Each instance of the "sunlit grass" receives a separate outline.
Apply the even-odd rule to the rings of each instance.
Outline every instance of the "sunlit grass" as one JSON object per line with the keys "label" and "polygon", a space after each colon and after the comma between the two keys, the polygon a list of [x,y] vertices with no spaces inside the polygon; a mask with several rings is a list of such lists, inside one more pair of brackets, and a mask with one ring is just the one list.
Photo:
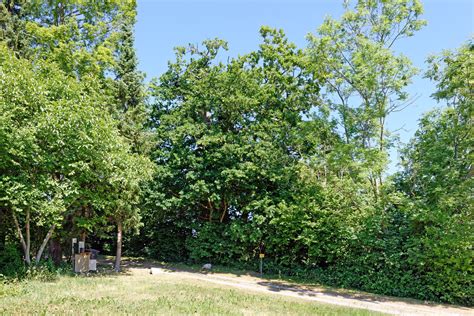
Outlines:
{"label": "sunlit grass", "polygon": [[295,315],[375,315],[376,313],[358,309],[352,309],[317,303],[295,298],[290,298],[232,288],[192,279],[180,279],[179,275],[168,274],[153,276],[144,273],[131,275],[126,274],[85,277],[62,276],[53,282],[31,281],[5,285],[0,286],[0,314],[146,314],[198,314],[243,315],[261,314],[274,315],[290,314]]}

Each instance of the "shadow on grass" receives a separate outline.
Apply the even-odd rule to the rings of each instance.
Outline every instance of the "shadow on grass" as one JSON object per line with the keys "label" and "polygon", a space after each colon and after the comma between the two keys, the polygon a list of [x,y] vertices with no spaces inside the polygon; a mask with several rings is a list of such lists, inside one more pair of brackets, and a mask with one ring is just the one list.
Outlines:
{"label": "shadow on grass", "polygon": [[[302,296],[316,297],[319,294],[323,294],[326,296],[331,296],[335,298],[341,298],[372,303],[387,303],[404,304],[408,306],[417,307],[423,306],[441,308],[447,309],[452,308],[458,309],[467,312],[473,313],[474,309],[464,306],[456,305],[452,305],[428,301],[423,301],[410,298],[394,297],[368,293],[344,289],[335,289],[323,287],[313,288],[306,285],[302,285],[293,283],[286,283],[267,281],[261,281],[256,283],[267,288],[267,289],[273,292],[290,291]],[[437,311],[433,311],[434,315]]]}
{"label": "shadow on grass", "polygon": [[232,277],[240,278],[244,276],[256,278],[257,280],[247,282],[267,289],[272,292],[279,292],[286,291],[296,293],[301,296],[314,297],[320,294],[337,298],[351,299],[359,301],[374,303],[385,303],[387,302],[400,303],[413,306],[421,305],[425,306],[447,308],[455,308],[466,311],[473,311],[466,306],[450,305],[407,298],[393,297],[345,289],[329,287],[313,283],[299,282],[289,278],[281,278],[275,275],[266,275],[262,277],[259,273],[239,270],[235,269],[217,266],[213,266],[212,271],[202,270],[199,265],[188,265],[180,263],[176,263],[168,264],[164,262],[142,258],[124,258],[122,262],[122,270],[119,274],[113,270],[114,258],[110,257],[101,256],[98,261],[98,266],[102,272],[90,276],[108,276],[131,275],[133,269],[144,269],[159,268],[164,272],[170,273],[177,272],[185,272],[199,275],[214,276],[218,277],[228,273]]}

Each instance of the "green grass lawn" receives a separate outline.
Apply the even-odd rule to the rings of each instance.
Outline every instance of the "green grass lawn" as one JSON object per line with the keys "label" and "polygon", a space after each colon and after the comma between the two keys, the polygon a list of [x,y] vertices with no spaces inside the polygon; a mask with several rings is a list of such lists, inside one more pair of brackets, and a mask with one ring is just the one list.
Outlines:
{"label": "green grass lawn", "polygon": [[358,309],[352,309],[322,304],[295,298],[290,298],[268,294],[251,292],[192,279],[182,279],[173,275],[150,276],[144,273],[129,275],[125,274],[84,277],[62,276],[53,282],[35,281],[27,281],[9,284],[0,284],[0,314],[148,314],[199,314],[244,315],[262,314],[273,315],[376,315],[376,313]]}

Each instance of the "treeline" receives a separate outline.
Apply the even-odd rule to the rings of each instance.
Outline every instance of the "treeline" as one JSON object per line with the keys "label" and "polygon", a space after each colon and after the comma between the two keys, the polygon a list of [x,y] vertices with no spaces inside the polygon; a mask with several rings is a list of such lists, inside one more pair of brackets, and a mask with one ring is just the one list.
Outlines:
{"label": "treeline", "polygon": [[[434,110],[423,117],[412,141],[400,150],[402,171],[387,177],[388,152],[397,144],[397,137],[386,128],[391,113],[403,110],[409,112],[412,100],[406,89],[418,71],[406,56],[394,52],[397,43],[423,27],[422,6],[417,0],[360,1],[345,4],[346,11],[338,21],[328,17],[318,31],[307,36],[308,46],[302,50],[287,40],[284,31],[261,27],[261,45],[253,52],[222,62],[219,54],[228,47],[225,41],[216,39],[176,49],[176,59],[159,79],[153,79],[145,90],[133,47],[134,3],[129,1],[85,2],[1,1],[0,98],[0,204],[0,251],[13,253],[12,248],[23,247],[23,258],[29,265],[32,252],[38,262],[46,246],[67,253],[70,238],[77,235],[103,241],[116,233],[117,268],[119,270],[122,232],[138,229],[139,235],[127,234],[125,252],[170,261],[224,264],[251,269],[257,268],[259,252],[265,252],[265,271],[312,278],[326,284],[355,288],[378,293],[471,305],[474,295],[472,254],[474,237],[472,209],[473,167],[473,43],[466,43],[457,50],[429,58],[425,77],[436,82],[433,100],[448,104],[441,110]],[[0,264],[11,257],[0,253]]]}

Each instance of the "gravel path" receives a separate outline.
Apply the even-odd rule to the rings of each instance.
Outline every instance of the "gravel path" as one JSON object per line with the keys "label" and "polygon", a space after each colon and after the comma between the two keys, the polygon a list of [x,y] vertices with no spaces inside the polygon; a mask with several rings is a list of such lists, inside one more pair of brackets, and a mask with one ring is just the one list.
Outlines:
{"label": "gravel path", "polygon": [[366,294],[349,294],[332,291],[323,288],[319,288],[267,280],[245,275],[239,276],[234,275],[209,273],[209,274],[171,270],[160,268],[131,268],[130,271],[135,274],[154,273],[149,277],[158,277],[163,274],[170,275],[174,275],[180,278],[191,278],[222,285],[253,291],[298,298],[306,300],[348,307],[360,308],[395,315],[469,315],[474,316],[474,309],[444,305],[424,304],[418,301],[404,300],[381,296]]}

